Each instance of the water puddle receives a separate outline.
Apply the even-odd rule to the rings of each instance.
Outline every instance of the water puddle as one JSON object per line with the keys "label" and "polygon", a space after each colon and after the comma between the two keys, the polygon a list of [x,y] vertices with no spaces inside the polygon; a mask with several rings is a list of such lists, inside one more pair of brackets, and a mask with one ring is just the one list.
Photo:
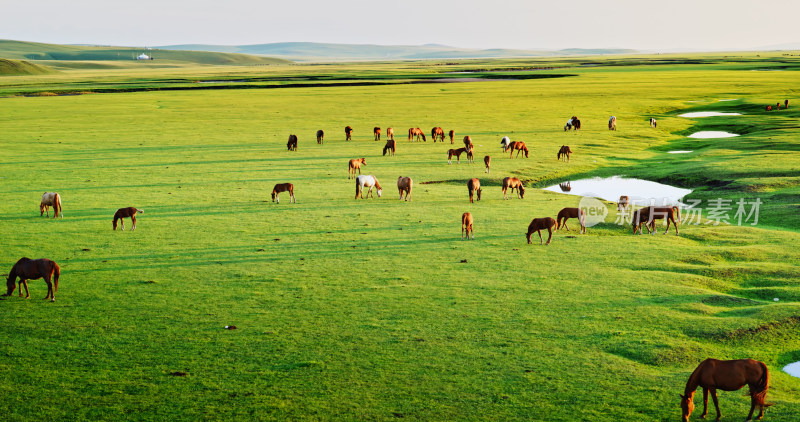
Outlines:
{"label": "water puddle", "polygon": [[792,376],[800,378],[800,362],[797,362],[787,365],[782,370]]}
{"label": "water puddle", "polygon": [[694,152],[691,150],[675,150],[673,151],[667,151],[667,153],[672,154],[684,154]]}
{"label": "water puddle", "polygon": [[729,112],[720,112],[706,111],[704,112],[692,112],[681,114],[680,113],[679,117],[694,118],[706,117],[727,116],[741,115],[741,113]]}
{"label": "water puddle", "polygon": [[701,132],[696,132],[688,136],[689,138],[704,139],[726,138],[739,136],[739,134],[732,133],[723,131],[699,131]]}
{"label": "water puddle", "polygon": [[646,180],[631,178],[624,178],[620,176],[614,176],[609,178],[594,178],[571,181],[547,187],[543,190],[572,195],[595,197],[615,202],[623,195],[629,196],[631,202],[637,205],[680,205],[682,198],[693,191]]}

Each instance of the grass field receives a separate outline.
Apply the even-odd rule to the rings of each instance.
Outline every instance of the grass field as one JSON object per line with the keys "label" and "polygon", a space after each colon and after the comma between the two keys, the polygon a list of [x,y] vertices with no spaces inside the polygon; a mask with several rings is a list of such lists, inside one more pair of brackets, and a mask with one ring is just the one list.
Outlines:
{"label": "grass field", "polygon": [[[569,77],[456,83],[124,92],[126,84],[156,88],[197,78],[261,78],[257,84],[282,84],[290,77],[316,84],[325,75],[344,81],[401,81],[448,71],[510,69],[526,61],[279,66],[266,68],[182,67],[171,69],[64,70],[60,74],[0,78],[0,168],[0,266],[6,273],[20,256],[51,258],[61,265],[62,275],[56,303],[45,302],[43,281],[31,281],[32,299],[0,299],[0,414],[11,420],[71,419],[80,420],[248,419],[299,420],[678,420],[679,396],[691,371],[705,358],[752,358],[766,362],[772,376],[765,421],[794,421],[800,413],[800,380],[781,372],[782,366],[800,359],[800,295],[797,241],[800,171],[796,65],[783,57],[695,57],[656,65],[637,58],[592,59],[592,66],[544,61],[529,64],[559,68],[506,74],[573,74]],[[529,221],[577,204],[578,198],[536,189],[574,178],[622,174],[695,189],[690,198],[762,198],[759,226],[682,225],[680,235],[632,236],[630,228],[613,225],[614,215],[585,234],[558,231],[550,246],[526,245],[524,234]],[[494,158],[490,177],[480,164],[446,165],[448,143],[408,143],[407,128],[435,126],[473,137],[478,161],[487,153]],[[346,178],[347,160],[366,156],[365,173],[377,176],[384,188],[382,199],[354,200],[354,184]],[[61,192],[66,218],[53,221],[34,215],[44,191]],[[719,394],[725,420],[743,419],[750,405],[741,391]],[[142,207],[136,231],[111,231],[111,218],[117,207]],[[372,126],[395,127],[399,146],[396,157],[381,157],[382,142],[372,141]],[[509,174],[522,178],[528,187],[525,198],[503,201],[499,182]],[[531,158],[508,159],[497,145],[504,134],[529,144]],[[26,97],[18,94],[117,86],[119,93]],[[268,202],[273,184],[294,182],[297,204]],[[474,214],[476,241],[460,241],[460,215],[467,210]],[[743,116],[691,119],[676,116],[688,110],[739,111]],[[713,140],[686,139],[695,130],[730,130],[743,136]],[[398,202],[395,181],[401,175],[415,179],[411,202]],[[485,190],[481,202],[468,203],[466,180],[478,176]],[[583,131],[563,133],[562,126],[572,114],[582,118]],[[791,109],[766,113],[763,106],[789,97]],[[569,164],[554,159],[562,143],[575,151]],[[299,135],[299,151],[287,152],[285,144],[290,132]],[[618,132],[608,132],[605,122],[612,113],[618,117]],[[354,141],[344,142],[344,126],[354,126]],[[324,146],[313,141],[316,129],[326,130]],[[658,118],[658,130],[648,126],[650,116]],[[674,156],[666,150],[695,150]],[[753,71],[783,66],[785,71]]]}

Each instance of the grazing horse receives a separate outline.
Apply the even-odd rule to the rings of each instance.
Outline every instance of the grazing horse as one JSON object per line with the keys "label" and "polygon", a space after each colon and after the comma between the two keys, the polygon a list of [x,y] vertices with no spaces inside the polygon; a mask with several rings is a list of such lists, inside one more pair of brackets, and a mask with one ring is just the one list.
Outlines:
{"label": "grazing horse", "polygon": [[387,128],[387,132],[386,135],[388,139],[393,140],[394,140],[394,131],[392,127],[388,127],[390,128]]}
{"label": "grazing horse", "polygon": [[693,400],[696,389],[702,386],[704,410],[700,417],[704,419],[707,414],[708,396],[710,391],[717,414],[717,422],[721,417],[721,412],[718,405],[717,390],[730,391],[736,391],[747,385],[751,399],[751,407],[746,421],[750,421],[757,406],[759,409],[758,420],[762,419],[765,408],[773,404],[765,402],[769,386],[769,373],[766,365],[762,362],[751,359],[728,360],[706,359],[697,366],[690,376],[685,387],[684,394],[680,394],[681,399],[682,421],[687,422],[694,408]]}
{"label": "grazing horse", "polygon": [[789,101],[787,98],[784,102],[784,108],[786,109],[790,108],[788,107]]}
{"label": "grazing horse", "polygon": [[131,231],[135,230],[136,226],[136,213],[144,213],[144,211],[140,209],[133,207],[127,207],[125,208],[121,208],[116,211],[113,217],[113,221],[112,226],[115,231],[117,227],[117,221],[119,220],[121,224],[121,230],[125,231],[124,226],[124,218],[131,217],[132,226]]}
{"label": "grazing horse", "polygon": [[547,229],[549,234],[548,240],[545,244],[549,245],[552,237],[552,228],[556,225],[556,221],[551,217],[546,217],[544,218],[534,218],[529,225],[526,236],[528,245],[532,243],[531,239],[533,232],[538,232],[540,239],[540,245],[542,244],[543,240],[540,230]]}
{"label": "grazing horse", "polygon": [[374,138],[374,140],[377,141],[381,139],[381,128],[379,127],[374,127],[373,132],[375,140]]}
{"label": "grazing horse", "polygon": [[318,144],[322,144],[324,139],[324,131],[320,129],[316,133],[317,142]]}
{"label": "grazing horse", "polygon": [[506,136],[501,139],[500,143],[503,150],[503,152],[507,152],[508,149],[511,142],[510,138]]}
{"label": "grazing horse", "polygon": [[[15,282],[18,277],[19,279],[18,285],[19,289],[19,297],[22,297],[22,288],[25,287],[26,298],[30,297],[27,280],[43,278],[49,288],[45,300],[50,299],[53,303],[55,300],[54,295],[58,288],[58,284],[60,273],[60,267],[53,261],[45,258],[32,260],[24,256],[15,263],[8,275],[7,282],[7,292],[2,296],[11,296],[15,288]],[[51,284],[51,277],[53,281]]]}
{"label": "grazing horse", "polygon": [[357,159],[353,159],[349,160],[348,175],[348,179],[350,179],[352,174],[352,177],[355,177],[355,172],[357,169],[360,175],[361,173],[361,169],[359,168],[363,165],[367,165],[365,163],[365,158],[359,158]]}
{"label": "grazing horse", "polygon": [[611,116],[609,119],[608,126],[609,130],[613,130],[616,131],[616,122],[617,120],[615,116]]}
{"label": "grazing horse", "polygon": [[413,181],[410,177],[406,177],[400,176],[398,179],[397,184],[399,192],[400,198],[398,199],[403,200],[403,194],[405,191],[405,199],[406,201],[410,200],[410,195],[413,185]]}
{"label": "grazing horse", "polygon": [[642,234],[641,225],[644,224],[650,234],[655,234],[655,219],[665,219],[667,223],[667,228],[664,234],[668,233],[670,222],[675,226],[676,235],[679,235],[678,226],[676,222],[680,222],[680,210],[677,206],[667,207],[648,206],[634,211],[632,218],[633,234]]}
{"label": "grazing horse", "polygon": [[463,139],[463,143],[467,149],[471,150],[474,149],[474,145],[473,144],[470,136],[465,136]]}
{"label": "grazing horse", "polygon": [[491,157],[488,155],[487,154],[484,158],[484,162],[486,170],[487,175],[488,174],[490,173],[490,169]]}
{"label": "grazing horse", "polygon": [[284,192],[289,192],[290,196],[290,203],[295,202],[296,204],[296,200],[293,191],[293,183],[280,183],[275,185],[272,191],[271,196],[272,202],[275,202],[279,204],[279,193]]}
{"label": "grazing horse", "polygon": [[621,195],[619,199],[618,204],[618,212],[624,212],[630,207],[629,198],[629,197],[625,195]]}
{"label": "grazing horse", "polygon": [[48,219],[49,217],[49,207],[52,206],[54,210],[54,219],[59,217],[63,219],[63,214],[61,202],[61,197],[58,193],[54,192],[45,192],[42,196],[40,204],[40,216],[44,215],[46,211]]}
{"label": "grazing horse", "polygon": [[770,105],[769,105],[765,107],[766,111],[770,111],[772,110],[772,106]]}
{"label": "grazing horse", "polygon": [[[505,177],[502,182],[503,199],[509,199],[513,198],[514,190],[516,188],[519,199],[523,199],[525,191],[523,183],[518,178],[512,177]],[[507,197],[507,192],[510,187],[511,191],[511,198]]]}
{"label": "grazing horse", "polygon": [[777,102],[776,105],[776,110],[780,110],[780,102]]}
{"label": "grazing horse", "polygon": [[557,160],[561,160],[562,156],[566,160],[564,161],[569,162],[570,158],[570,156],[572,152],[570,147],[565,145],[562,145],[557,154]]}
{"label": "grazing horse", "polygon": [[473,178],[468,181],[468,187],[470,203],[473,203],[473,197],[475,196],[477,201],[480,201],[482,189],[481,188],[479,179]]}
{"label": "grazing horse", "polygon": [[395,156],[396,143],[393,139],[388,139],[383,149],[383,153],[384,157],[389,151],[391,156]]}
{"label": "grazing horse", "polygon": [[356,190],[355,199],[359,199],[359,195],[363,200],[363,190],[365,187],[368,188],[368,192],[367,199],[372,195],[372,188],[375,187],[377,191],[378,198],[380,198],[382,193],[382,188],[378,181],[374,176],[370,175],[359,175],[356,179]]}
{"label": "grazing horse", "polygon": [[473,162],[473,155],[472,151],[465,148],[459,148],[457,149],[449,149],[447,154],[448,164],[451,164],[451,160],[453,156],[457,156],[457,164],[460,164],[460,155],[465,152],[467,153],[467,158],[468,162]]}
{"label": "grazing horse", "polygon": [[470,212],[466,212],[462,214],[462,233],[461,240],[464,240],[464,235],[466,231],[466,236],[467,240],[470,240],[470,235],[472,240],[474,240],[473,223],[473,217]]}
{"label": "grazing horse", "polygon": [[657,128],[657,122],[655,118],[650,118],[650,127],[653,128]]}
{"label": "grazing horse", "polygon": [[556,230],[560,229],[562,225],[568,232],[569,229],[566,223],[569,218],[578,218],[581,227],[580,231],[581,235],[586,233],[585,218],[585,210],[578,208],[562,208],[557,215],[557,225]]}
{"label": "grazing horse", "polygon": [[514,153],[516,150],[518,158],[521,152],[524,152],[525,159],[529,157],[529,152],[527,147],[525,143],[520,141],[514,141],[509,144],[509,148],[511,151],[510,158],[514,158]]}
{"label": "grazing horse", "polygon": [[572,129],[576,130],[577,132],[580,128],[580,121],[576,116],[572,116],[566,123],[564,127],[564,131],[568,131]]}
{"label": "grazing horse", "polygon": [[353,128],[350,126],[346,126],[344,130],[345,130],[346,137],[346,141],[350,141],[351,139],[351,135],[353,131]]}
{"label": "grazing horse", "polygon": [[449,137],[452,145],[453,144],[454,144],[455,131],[454,130],[450,130],[449,133]]}
{"label": "grazing horse", "polygon": [[297,136],[293,134],[292,133],[289,137],[287,144],[287,147],[289,151],[295,151],[297,150],[297,146],[298,140]]}
{"label": "grazing horse", "polygon": [[445,134],[444,135],[444,130],[440,127],[433,127],[431,133],[431,137],[432,135],[433,142],[436,142],[437,138],[441,140],[441,142],[444,142]]}
{"label": "grazing horse", "polygon": [[416,141],[419,141],[421,136],[423,141],[427,141],[426,137],[423,131],[419,128],[409,128],[408,136],[408,140],[411,141],[415,137],[416,137]]}

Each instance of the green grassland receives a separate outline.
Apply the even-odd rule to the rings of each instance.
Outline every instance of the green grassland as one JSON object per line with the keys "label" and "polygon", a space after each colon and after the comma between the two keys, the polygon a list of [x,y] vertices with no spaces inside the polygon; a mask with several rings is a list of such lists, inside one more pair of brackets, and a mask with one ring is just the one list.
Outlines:
{"label": "green grassland", "polygon": [[[747,55],[737,58],[715,56],[390,63],[253,67],[185,66],[167,68],[66,69],[55,75],[4,77],[0,83],[0,193],[0,265],[5,273],[22,256],[51,258],[62,266],[57,302],[46,303],[44,282],[31,281],[32,297],[0,299],[0,414],[11,420],[72,419],[76,420],[253,419],[284,420],[678,420],[680,394],[690,373],[704,358],[764,360],[772,374],[766,421],[794,421],[800,413],[800,380],[781,372],[782,366],[800,359],[799,205],[798,74],[790,58]],[[762,198],[759,226],[683,224],[680,235],[632,236],[630,228],[613,224],[615,212],[585,235],[559,230],[549,247],[525,244],[528,221],[577,204],[578,198],[536,189],[578,177],[621,174],[693,188],[692,198]],[[406,128],[435,126],[472,136],[478,158],[493,156],[491,176],[478,164],[446,164],[447,143],[408,143]],[[347,160],[366,156],[365,173],[377,176],[384,188],[381,199],[354,200],[354,183],[347,179]],[[405,83],[414,79],[466,76],[444,72],[473,70],[492,75],[570,74],[575,76],[459,83]],[[61,192],[66,218],[53,221],[35,215],[44,191]],[[743,419],[750,404],[741,391],[719,394],[725,420]],[[111,231],[111,218],[117,207],[142,207],[136,231]],[[396,157],[381,157],[382,142],[372,140],[372,127],[395,127],[399,144]],[[529,186],[524,199],[503,200],[499,181],[513,174]],[[502,135],[528,143],[531,158],[509,159],[498,147]],[[268,202],[273,184],[294,182],[297,204]],[[695,130],[730,130],[741,137],[699,141],[684,137]],[[460,241],[460,215],[467,210],[475,216],[475,242]],[[397,201],[396,177],[409,175],[416,182],[409,202]],[[739,111],[743,116],[689,119],[677,115],[696,110]],[[465,181],[480,177],[484,199],[470,205]],[[573,114],[582,118],[583,131],[564,133],[562,125]],[[556,151],[565,143],[575,152],[570,163],[556,161]],[[791,109],[766,113],[763,106],[787,98]],[[299,136],[299,150],[290,153],[285,146],[289,133]],[[97,92],[106,87],[110,93],[26,96],[38,93]],[[611,114],[618,117],[618,132],[606,129]],[[313,140],[317,128],[327,132],[323,146]],[[225,81],[209,90],[192,81]],[[353,142],[344,141],[344,126],[355,128]],[[371,86],[343,85],[348,81],[383,81]],[[692,149],[688,155],[666,154],[673,149]],[[658,118],[658,130],[648,126],[650,116]],[[778,66],[784,71],[753,71]]]}

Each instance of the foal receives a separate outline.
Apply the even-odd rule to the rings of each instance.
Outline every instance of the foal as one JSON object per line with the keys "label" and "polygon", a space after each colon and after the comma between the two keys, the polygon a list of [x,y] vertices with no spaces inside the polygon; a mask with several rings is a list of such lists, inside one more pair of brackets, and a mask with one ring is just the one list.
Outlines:
{"label": "foal", "polygon": [[116,211],[113,218],[113,230],[116,230],[117,226],[117,220],[119,220],[121,224],[121,230],[125,231],[124,224],[124,218],[131,217],[132,226],[131,231],[135,230],[136,226],[136,213],[144,213],[144,211],[140,209],[133,207],[127,207],[125,208],[121,208]]}
{"label": "foal", "polygon": [[552,228],[556,225],[556,221],[551,217],[546,217],[544,218],[534,218],[529,225],[526,236],[528,244],[532,243],[531,239],[533,232],[538,232],[540,239],[540,245],[542,244],[543,240],[541,233],[541,230],[546,229],[548,230],[549,236],[546,245],[550,244],[552,236]]}
{"label": "foal", "polygon": [[275,185],[271,194],[272,202],[275,202],[279,204],[279,193],[288,191],[290,195],[290,202],[296,202],[296,200],[293,191],[293,184],[289,183],[281,183]]}
{"label": "foal", "polygon": [[474,240],[473,223],[473,215],[469,212],[465,212],[462,216],[462,235],[461,240],[464,240],[464,235],[466,231],[467,240],[470,240],[470,234],[472,240]]}

